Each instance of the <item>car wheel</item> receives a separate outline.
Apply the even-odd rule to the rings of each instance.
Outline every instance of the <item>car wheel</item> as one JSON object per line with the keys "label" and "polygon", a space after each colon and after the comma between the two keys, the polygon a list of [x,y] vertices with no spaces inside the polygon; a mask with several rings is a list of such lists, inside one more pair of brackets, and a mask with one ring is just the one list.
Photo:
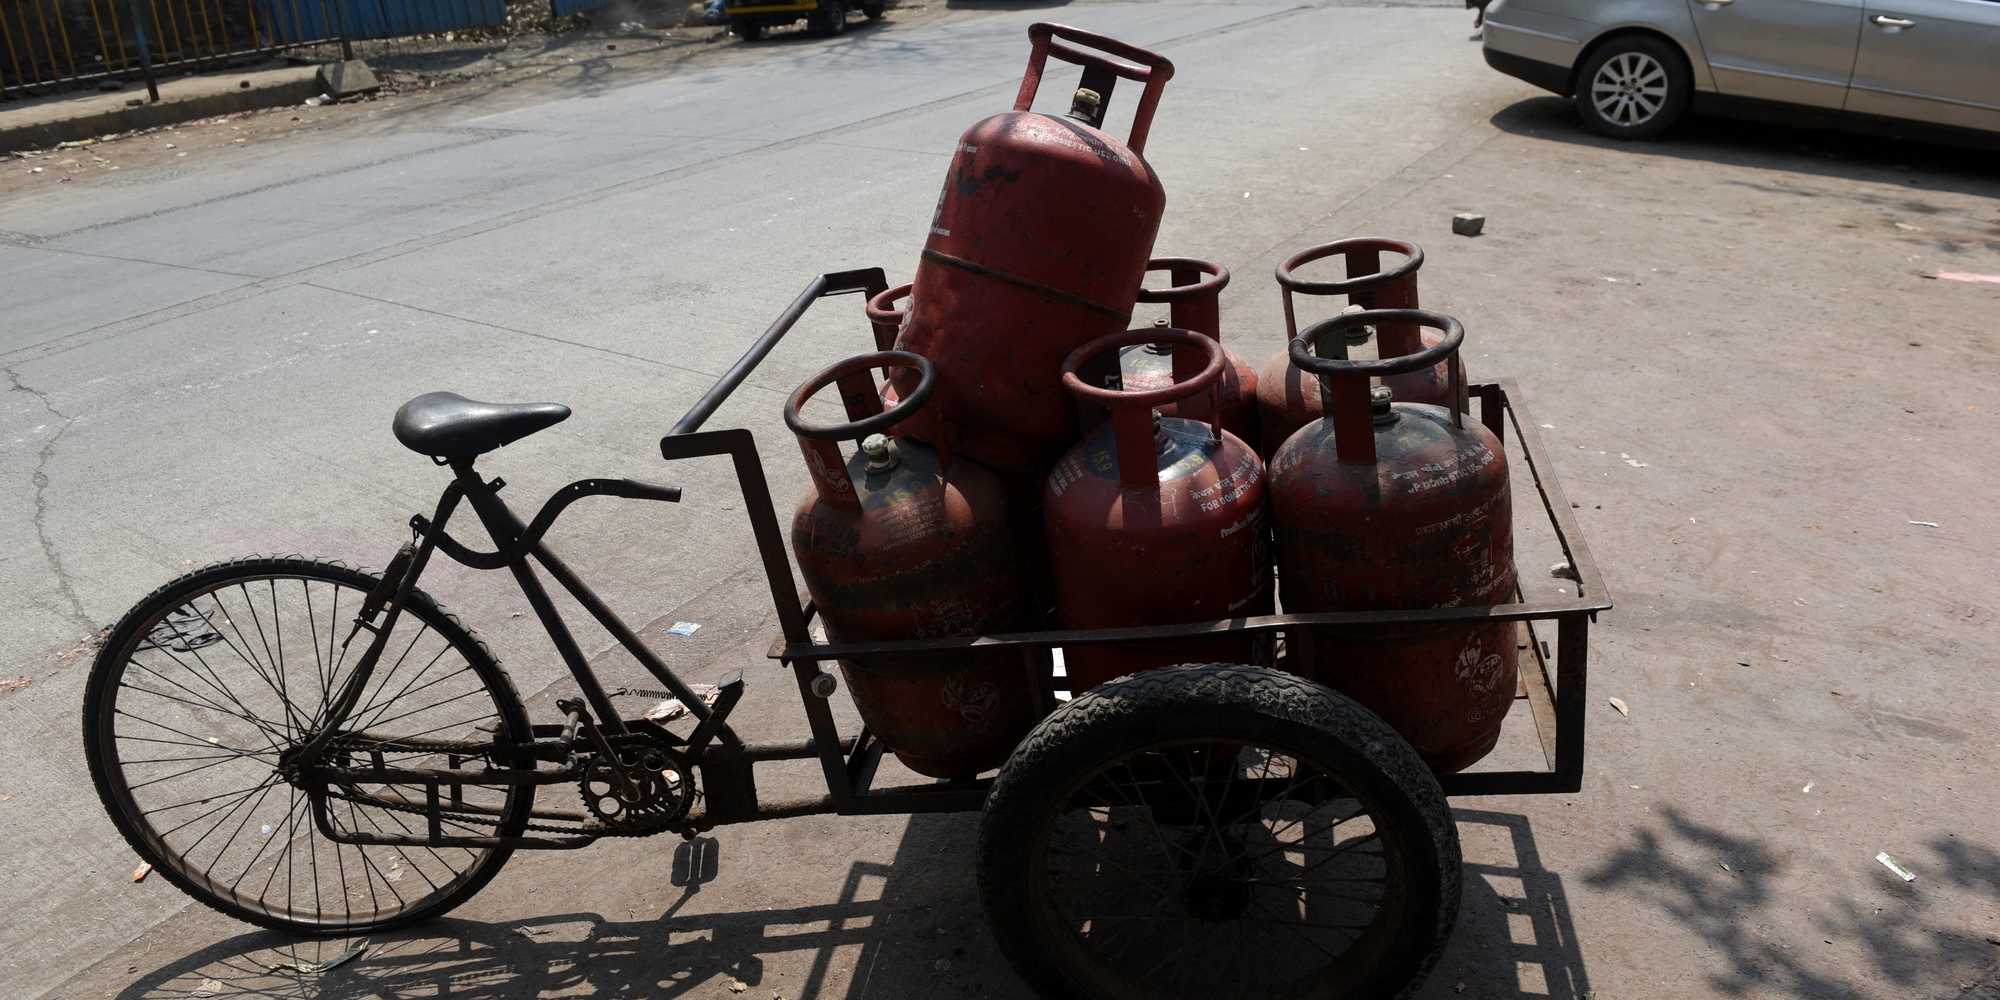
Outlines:
{"label": "car wheel", "polygon": [[1626,140],[1650,138],[1663,132],[1680,118],[1690,103],[1692,84],[1690,72],[1682,55],[1670,44],[1652,36],[1634,35],[1611,39],[1594,50],[1580,63],[1575,86],[1575,104],[1587,128],[1604,136]]}
{"label": "car wheel", "polygon": [[836,36],[844,32],[846,26],[847,10],[844,0],[820,0],[818,11],[808,22],[808,27],[813,33],[823,36]]}
{"label": "car wheel", "polygon": [[765,28],[763,24],[747,18],[732,18],[730,21],[731,31],[744,41],[753,42],[762,38]]}

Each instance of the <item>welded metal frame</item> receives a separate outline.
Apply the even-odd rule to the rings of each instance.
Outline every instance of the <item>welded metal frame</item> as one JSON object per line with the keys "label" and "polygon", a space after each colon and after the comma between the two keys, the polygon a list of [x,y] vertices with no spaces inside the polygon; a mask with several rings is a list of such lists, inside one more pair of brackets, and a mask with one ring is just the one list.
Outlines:
{"label": "welded metal frame", "polygon": [[[1575,792],[1582,786],[1589,624],[1612,605],[1517,385],[1510,380],[1470,385],[1466,394],[1480,400],[1480,419],[1505,444],[1511,426],[1517,468],[1529,475],[1558,542],[1574,571],[1575,600],[1403,611],[1271,615],[1178,625],[1104,630],[1065,630],[928,640],[839,644],[816,642],[809,631],[814,607],[800,601],[785,541],[751,433],[742,429],[708,432],[698,430],[819,297],[861,291],[872,297],[888,287],[879,268],[820,275],[662,440],[662,456],[669,460],[728,454],[733,461],[783,632],[767,654],[793,669],[813,735],[804,745],[814,748],[827,782],[831,812],[857,814],[974,810],[982,805],[988,779],[883,789],[872,785],[883,747],[866,729],[850,740],[840,738],[825,699],[813,694],[813,682],[828,661],[886,653],[936,652],[999,647],[1019,650],[1045,707],[1052,707],[1051,650],[1057,647],[1213,636],[1228,633],[1284,633],[1328,625],[1346,630],[1456,622],[1519,621],[1529,654],[1523,663],[1519,700],[1526,701],[1549,767],[1544,770],[1471,771],[1437,776],[1447,796]],[[1544,655],[1534,623],[1554,622],[1555,646]]]}
{"label": "welded metal frame", "polygon": [[[1517,468],[1528,473],[1572,571],[1578,594],[1570,601],[1400,611],[1271,615],[1153,627],[1048,631],[941,639],[859,643],[818,643],[810,631],[815,608],[800,599],[787,547],[753,436],[747,429],[700,430],[819,298],[856,293],[872,299],[888,289],[883,271],[872,268],[819,275],[660,441],[666,461],[728,456],[732,464],[783,633],[768,652],[794,672],[811,736],[797,742],[745,743],[725,721],[742,693],[741,678],[725,682],[723,698],[711,709],[541,540],[560,512],[576,499],[598,495],[677,502],[680,489],[625,480],[583,480],[563,488],[526,524],[497,496],[505,483],[480,476],[471,458],[449,459],[455,475],[432,518],[412,517],[413,544],[393,562],[375,599],[391,611],[340,698],[359,691],[399,608],[435,549],[472,569],[510,569],[585,698],[569,705],[570,728],[535,726],[532,741],[500,754],[517,767],[470,772],[330,766],[320,758],[347,709],[335,709],[333,721],[299,754],[300,775],[323,788],[313,794],[315,820],[330,839],[363,842],[333,829],[326,816],[323,784],[374,780],[426,786],[429,837],[364,838],[369,843],[559,849],[582,847],[613,829],[562,837],[441,838],[439,788],[466,783],[531,785],[563,783],[571,777],[517,764],[564,756],[586,703],[602,729],[616,735],[629,731],[531,566],[534,561],[687,707],[699,725],[681,746],[701,775],[702,808],[668,827],[688,835],[720,825],[828,812],[847,815],[972,811],[982,808],[992,779],[967,778],[922,785],[874,787],[885,744],[867,729],[843,737],[833,717],[823,663],[849,657],[989,648],[1017,649],[1040,713],[1056,708],[1052,650],[1061,647],[1219,636],[1231,633],[1286,635],[1302,646],[1308,629],[1336,626],[1343,631],[1437,623],[1519,621],[1526,651],[1517,699],[1526,701],[1549,766],[1546,770],[1471,771],[1437,776],[1447,796],[1576,792],[1582,781],[1588,625],[1611,604],[1517,386],[1509,380],[1468,386],[1467,394],[1480,400],[1480,418],[1504,445],[1512,428]],[[818,759],[827,794],[766,805],[757,796],[754,765],[765,761]],[[469,502],[497,548],[491,553],[473,551],[444,533],[459,502]],[[1533,623],[1555,622],[1554,676]]]}

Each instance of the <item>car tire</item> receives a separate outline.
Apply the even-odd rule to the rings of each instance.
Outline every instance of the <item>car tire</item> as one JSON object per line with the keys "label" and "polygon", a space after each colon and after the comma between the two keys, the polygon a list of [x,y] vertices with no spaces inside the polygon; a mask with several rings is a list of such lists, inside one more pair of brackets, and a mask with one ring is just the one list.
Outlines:
{"label": "car tire", "polygon": [[808,29],[814,34],[824,37],[831,37],[841,35],[846,28],[847,8],[844,0],[820,0],[818,9],[814,15],[808,19]]}
{"label": "car tire", "polygon": [[1670,43],[1649,35],[1628,35],[1608,40],[1591,51],[1577,67],[1574,103],[1587,128],[1601,135],[1622,140],[1651,139],[1672,126],[1687,111],[1692,95],[1692,76],[1684,56]]}
{"label": "car tire", "polygon": [[730,19],[731,31],[745,42],[754,42],[759,40],[764,36],[765,27],[762,23],[746,18],[739,18]]}

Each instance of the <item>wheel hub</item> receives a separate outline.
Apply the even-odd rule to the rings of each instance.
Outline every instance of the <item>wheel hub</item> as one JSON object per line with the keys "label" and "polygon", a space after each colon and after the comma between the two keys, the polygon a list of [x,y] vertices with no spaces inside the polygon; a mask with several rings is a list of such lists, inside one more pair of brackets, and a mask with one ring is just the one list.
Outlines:
{"label": "wheel hub", "polygon": [[1234,919],[1248,910],[1252,897],[1251,882],[1255,866],[1241,837],[1228,833],[1217,835],[1198,830],[1186,847],[1187,866],[1183,884],[1183,901],[1190,913],[1204,922],[1218,923]]}
{"label": "wheel hub", "polygon": [[1236,918],[1247,909],[1250,901],[1249,886],[1233,873],[1212,872],[1190,879],[1186,892],[1186,903],[1190,912],[1203,921],[1217,923]]}

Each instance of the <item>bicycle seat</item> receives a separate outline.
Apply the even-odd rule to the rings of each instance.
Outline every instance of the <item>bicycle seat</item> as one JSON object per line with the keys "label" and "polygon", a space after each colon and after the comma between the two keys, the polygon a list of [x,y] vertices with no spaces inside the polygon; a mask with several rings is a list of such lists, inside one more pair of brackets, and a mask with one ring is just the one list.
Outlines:
{"label": "bicycle seat", "polygon": [[392,425],[396,438],[407,447],[423,455],[445,458],[468,458],[489,452],[565,420],[572,412],[566,405],[551,403],[490,403],[474,401],[450,392],[431,392],[410,400],[397,411]]}

